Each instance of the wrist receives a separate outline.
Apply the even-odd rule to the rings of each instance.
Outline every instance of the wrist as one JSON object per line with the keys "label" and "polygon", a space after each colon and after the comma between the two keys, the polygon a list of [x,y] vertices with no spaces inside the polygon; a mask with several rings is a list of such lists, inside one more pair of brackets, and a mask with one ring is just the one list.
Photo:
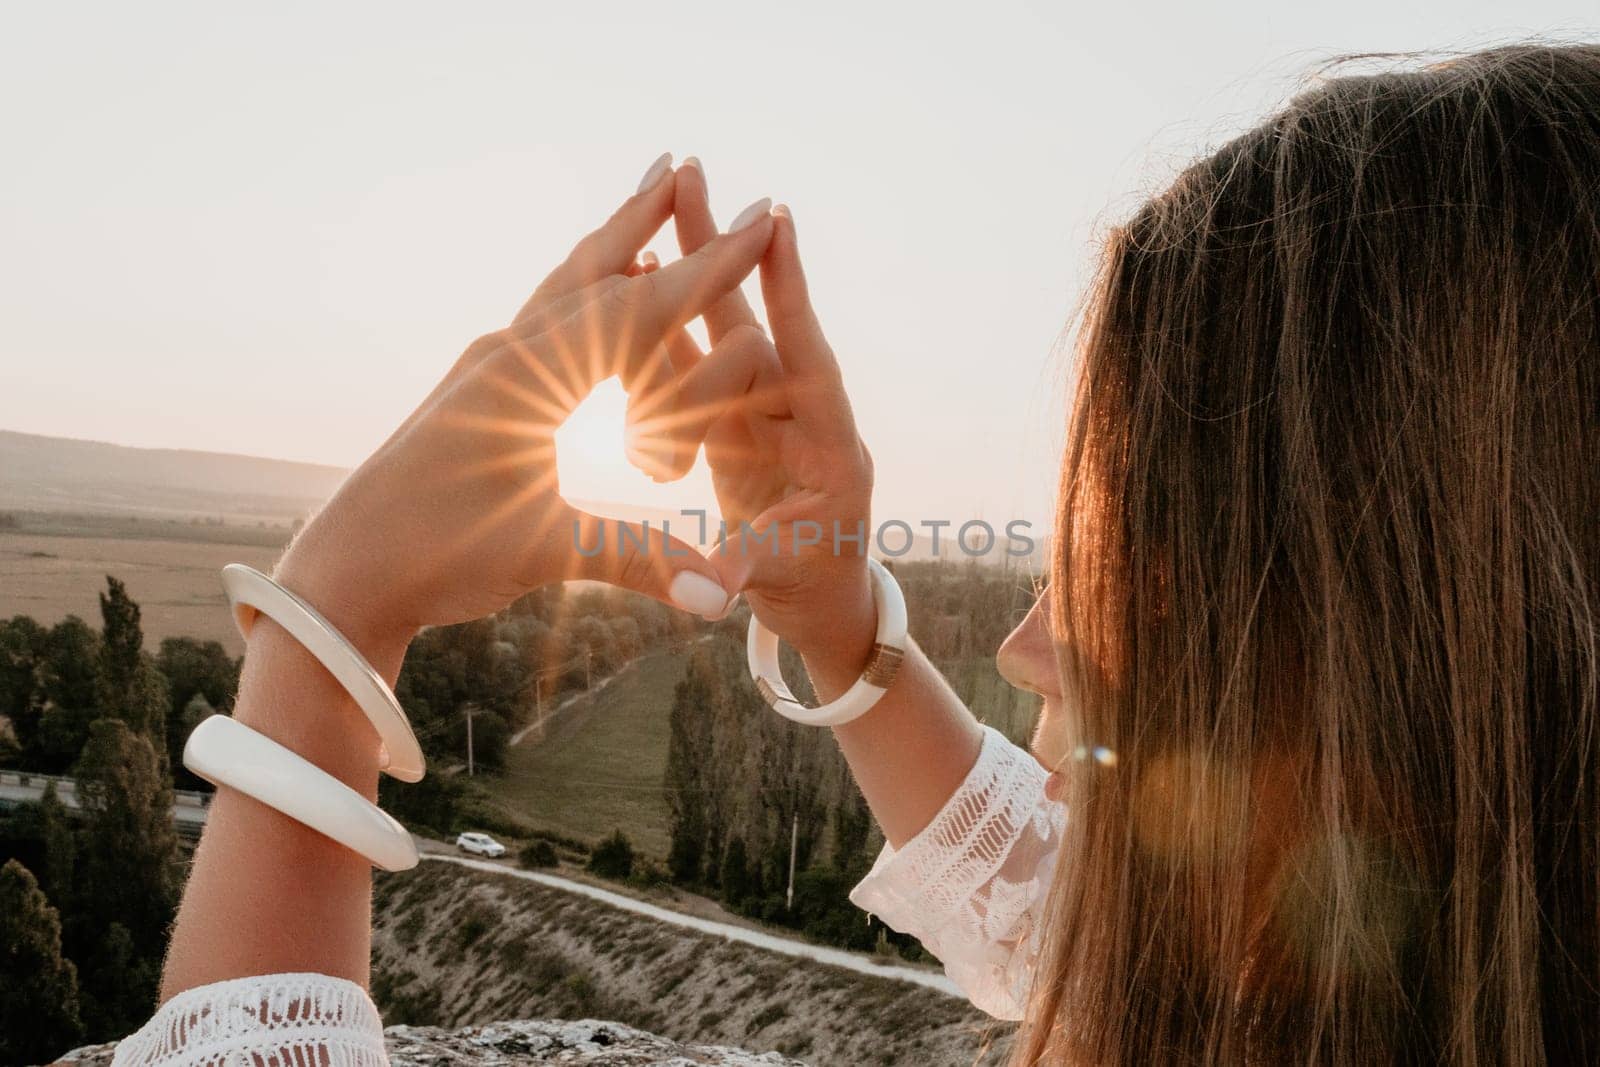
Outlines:
{"label": "wrist", "polygon": [[251,630],[234,715],[237,720],[296,753],[370,798],[375,795],[381,742],[376,731],[339,683],[299,641],[272,619],[262,613]]}
{"label": "wrist", "polygon": [[355,559],[315,549],[303,541],[297,541],[280,561],[272,577],[311,606],[350,642],[390,686],[394,686],[407,648],[420,629],[386,599],[385,592],[393,589],[398,576],[362,575]]}
{"label": "wrist", "polygon": [[846,691],[859,679],[871,657],[877,634],[877,613],[868,578],[863,574],[861,588],[839,605],[827,629],[826,640],[798,649],[819,701],[825,703],[834,700]]}

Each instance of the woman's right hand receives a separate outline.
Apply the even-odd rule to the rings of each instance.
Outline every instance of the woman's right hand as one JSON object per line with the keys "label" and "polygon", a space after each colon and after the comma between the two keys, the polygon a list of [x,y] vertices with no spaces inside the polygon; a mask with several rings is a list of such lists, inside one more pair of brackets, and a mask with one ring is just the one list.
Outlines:
{"label": "woman's right hand", "polygon": [[[701,614],[718,615],[727,601],[715,568],[690,546],[651,529],[647,547],[619,544],[616,522],[604,523],[569,506],[558,494],[554,431],[600,380],[619,374],[632,396],[674,393],[674,377],[662,343],[748,276],[766,250],[774,225],[765,210],[749,212],[747,225],[654,272],[641,273],[635,265],[640,251],[674,208],[674,179],[664,159],[660,172],[552,272],[509,327],[474,341],[424,402],[352,476],[298,537],[278,568],[279,579],[314,605],[371,656],[395,662],[419,627],[470,620],[498,611],[529,590],[560,579],[589,578],[624,586]],[[600,529],[606,533],[605,550],[589,556]]]}
{"label": "woman's right hand", "polygon": [[[689,437],[704,436],[707,459],[730,534],[710,558],[729,593],[742,592],[761,622],[800,651],[823,700],[830,699],[856,679],[869,657],[877,626],[866,561],[871,542],[872,461],[858,434],[838,364],[810,303],[791,213],[780,207],[774,211],[774,230],[759,270],[772,335],[769,340],[737,287],[709,307],[704,316],[713,347],[705,357],[683,352],[684,338],[677,338],[674,362],[685,375],[680,391],[681,411],[702,413],[709,426],[690,425]],[[690,163],[678,171],[674,216],[683,253],[694,254],[718,241],[701,167]]]}

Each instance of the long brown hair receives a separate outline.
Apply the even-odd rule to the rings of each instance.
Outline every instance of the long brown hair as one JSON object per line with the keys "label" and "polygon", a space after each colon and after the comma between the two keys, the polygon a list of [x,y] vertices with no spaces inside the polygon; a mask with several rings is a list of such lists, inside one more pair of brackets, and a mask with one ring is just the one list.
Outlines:
{"label": "long brown hair", "polygon": [[1600,332],[1600,47],[1516,46],[1319,82],[1262,125],[1191,167],[1112,236],[1084,331],[1063,480],[1053,581],[1063,672],[1083,743],[1113,750],[1116,761],[1075,763],[1067,777],[1068,831],[1029,1014],[1014,1053],[1025,1063],[1600,1063]]}

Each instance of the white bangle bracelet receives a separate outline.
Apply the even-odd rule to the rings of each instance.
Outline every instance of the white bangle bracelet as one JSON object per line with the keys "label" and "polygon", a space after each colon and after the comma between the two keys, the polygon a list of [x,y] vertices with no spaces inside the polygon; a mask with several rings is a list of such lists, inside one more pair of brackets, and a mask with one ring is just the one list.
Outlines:
{"label": "white bangle bracelet", "polygon": [[215,785],[235,789],[280,812],[361,855],[380,868],[391,872],[414,868],[419,860],[415,842],[403,826],[359,793],[289,749],[225,715],[213,715],[202,721],[192,732],[185,745],[182,762],[189,770]]}
{"label": "white bangle bracelet", "polygon": [[779,638],[752,615],[747,638],[747,655],[750,672],[762,697],[777,713],[804,725],[837,726],[852,721],[869,711],[892,683],[903,658],[907,637],[907,612],[903,594],[892,574],[878,561],[867,558],[878,619],[875,642],[863,673],[850,689],[833,701],[811,709],[800,703],[782,679],[778,660]]}
{"label": "white bangle bracelet", "polygon": [[311,605],[264,574],[246,565],[234,563],[222,568],[223,584],[241,634],[248,638],[257,612],[264,613],[285,629],[336,678],[367,717],[381,738],[380,770],[401,781],[417,782],[425,775],[425,760],[410,724],[393,692],[357,649]]}

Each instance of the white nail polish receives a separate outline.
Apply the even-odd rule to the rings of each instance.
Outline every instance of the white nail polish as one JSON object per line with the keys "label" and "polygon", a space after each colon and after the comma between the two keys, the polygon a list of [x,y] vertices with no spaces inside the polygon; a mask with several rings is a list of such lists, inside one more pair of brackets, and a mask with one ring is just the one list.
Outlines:
{"label": "white nail polish", "polygon": [[692,155],[682,160],[681,167],[691,167],[699,171],[703,179],[705,171],[702,164],[698,157]]}
{"label": "white nail polish", "polygon": [[729,226],[728,233],[737,232],[755,223],[769,212],[771,205],[771,198],[762,198],[749,206],[737,215]]}
{"label": "white nail polish", "polygon": [[668,152],[663,154],[654,161],[645,173],[639,184],[636,194],[641,194],[653,187],[662,179],[671,168],[672,160],[672,154]]}
{"label": "white nail polish", "polygon": [[706,620],[712,622],[717,622],[727,617],[737,605],[740,599],[740,594],[736,594],[728,598],[725,605],[721,611],[713,615],[709,615],[705,616]]}
{"label": "white nail polish", "polygon": [[722,587],[712,580],[691,571],[681,571],[673,579],[668,590],[670,599],[682,609],[706,617],[713,617],[722,612],[727,605],[728,597]]}

